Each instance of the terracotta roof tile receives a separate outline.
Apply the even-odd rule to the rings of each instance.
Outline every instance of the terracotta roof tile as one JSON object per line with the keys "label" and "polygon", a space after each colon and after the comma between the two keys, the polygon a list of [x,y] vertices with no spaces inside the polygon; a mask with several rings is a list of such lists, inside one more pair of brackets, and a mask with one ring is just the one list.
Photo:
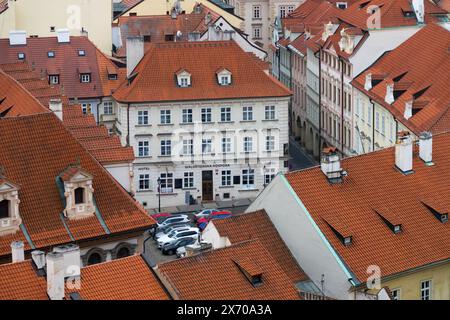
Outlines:
{"label": "terracotta roof tile", "polygon": [[[256,240],[244,242],[225,248],[202,253],[198,255],[158,265],[158,271],[171,285],[180,299],[187,300],[297,300],[300,295],[289,278],[260,242]],[[235,261],[245,261],[245,265],[250,266],[251,274],[255,269],[262,272],[262,284],[254,287],[239,268]]]}
{"label": "terracotta roof tile", "polygon": [[[427,166],[415,155],[413,161],[414,174],[404,175],[394,168],[395,159],[394,147],[375,152],[342,160],[340,165],[349,173],[342,183],[330,184],[319,167],[290,173],[286,175],[288,181],[324,235],[344,262],[362,283],[367,279],[367,267],[371,265],[379,266],[384,277],[436,262],[443,261],[450,258],[450,223],[441,223],[422,202],[430,199],[448,199],[450,174],[450,133],[433,136],[433,158],[434,166]],[[345,246],[323,218],[334,217],[347,227],[352,237],[352,244]],[[395,212],[395,221],[402,224],[402,232],[395,234],[386,224],[376,212],[381,206]],[[438,207],[450,207],[448,203]],[[387,214],[388,219],[393,218]]]}
{"label": "terracotta roof tile", "polygon": [[259,211],[233,216],[232,218],[212,221],[221,237],[228,237],[231,244],[235,244],[254,239],[258,239],[261,243],[271,254],[276,261],[290,278],[295,283],[308,279],[298,264],[290,251],[280,236],[277,230],[265,211]]}
{"label": "terracotta roof tile", "polygon": [[[186,43],[180,42],[153,44],[151,48],[134,71],[137,75],[129,86],[125,81],[114,95],[115,99],[121,102],[140,102],[163,101],[221,99],[263,97],[286,97],[291,95],[290,91],[273,77],[268,75],[234,41],[215,41],[213,42],[190,42]],[[185,88],[177,87],[175,80],[175,72],[181,68],[187,68],[192,73],[192,86]],[[232,84],[227,86],[219,86],[215,72],[219,67],[224,67],[232,72]]]}

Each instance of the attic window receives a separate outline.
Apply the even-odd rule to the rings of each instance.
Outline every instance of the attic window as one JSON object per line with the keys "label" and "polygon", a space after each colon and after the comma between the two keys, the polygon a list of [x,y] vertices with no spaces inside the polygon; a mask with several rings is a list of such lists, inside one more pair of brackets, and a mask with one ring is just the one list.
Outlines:
{"label": "attic window", "polygon": [[4,200],[0,201],[0,219],[4,219],[9,218],[10,205],[10,201],[8,200]]}
{"label": "attic window", "polygon": [[350,246],[353,242],[353,238],[349,229],[335,214],[331,215],[327,215],[323,217],[325,221],[329,226],[337,237],[345,246]]}
{"label": "attic window", "polygon": [[370,2],[371,1],[366,1],[368,2],[365,2],[359,5],[359,8],[362,9],[367,6]]}
{"label": "attic window", "polygon": [[22,221],[19,214],[19,200],[18,195],[19,187],[8,181],[2,176],[0,171],[0,235],[13,234],[17,232],[20,228]]}
{"label": "attic window", "polygon": [[428,86],[423,89],[413,94],[413,99],[416,100],[420,98],[430,87],[431,86]]}
{"label": "attic window", "polygon": [[144,35],[143,39],[145,40],[143,41],[148,43],[151,42],[151,35]]}
{"label": "attic window", "polygon": [[174,41],[174,35],[172,34],[168,34],[166,35],[165,36],[165,41],[168,42]]}
{"label": "attic window", "polygon": [[190,87],[191,85],[191,75],[187,70],[181,69],[176,73],[177,83],[178,86],[183,88]]}
{"label": "attic window", "polygon": [[217,71],[217,80],[220,86],[227,86],[231,84],[232,82],[232,75],[230,71],[224,68],[222,68]]}
{"label": "attic window", "polygon": [[80,187],[76,189],[75,190],[75,204],[83,204],[85,202],[84,195],[84,188]]}
{"label": "attic window", "polygon": [[442,223],[446,223],[448,220],[448,216],[449,210],[447,205],[439,200],[432,198],[434,199],[428,199],[421,201],[428,210]]}
{"label": "attic window", "polygon": [[25,53],[18,53],[18,59],[21,60],[25,60],[25,56],[26,58]]}
{"label": "attic window", "polygon": [[86,54],[85,50],[78,50],[78,56],[86,56]]}
{"label": "attic window", "polygon": [[238,260],[234,260],[239,269],[247,279],[252,285],[252,286],[257,287],[263,284],[263,273],[261,268],[256,264],[250,258],[246,257]]}
{"label": "attic window", "polygon": [[54,58],[55,56],[55,52],[53,51],[49,51],[47,54],[48,58]]}
{"label": "attic window", "polygon": [[378,207],[380,208],[375,209],[375,211],[381,219],[391,231],[395,234],[402,232],[402,225],[399,218],[395,212],[389,208],[385,206]]}

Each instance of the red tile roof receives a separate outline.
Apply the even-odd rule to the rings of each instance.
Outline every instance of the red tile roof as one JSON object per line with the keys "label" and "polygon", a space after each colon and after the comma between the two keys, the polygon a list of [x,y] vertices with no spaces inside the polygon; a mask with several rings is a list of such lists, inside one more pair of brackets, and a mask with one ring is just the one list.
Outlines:
{"label": "red tile roof", "polygon": [[[70,43],[58,43],[57,37],[27,38],[27,45],[9,46],[9,39],[0,39],[0,64],[8,64],[18,62],[18,53],[25,53],[25,59],[42,78],[46,78],[50,74],[57,72],[60,77],[60,84],[54,87],[62,87],[65,95],[71,99],[78,98],[97,98],[111,95],[113,89],[117,88],[124,77],[126,72],[118,68],[102,53],[96,47],[87,37],[79,36],[77,37],[70,37]],[[83,72],[90,70],[91,74],[91,83],[80,83],[80,70]],[[112,68],[116,69],[119,76],[119,80],[108,80],[107,76],[107,68]],[[48,51],[55,51],[55,57],[50,59],[47,55]],[[77,55],[79,50],[84,50],[86,55],[82,56]]]}
{"label": "red tile roof", "polygon": [[[5,170],[4,174],[7,178],[20,186],[19,196],[21,200],[20,207],[20,215],[23,221],[23,226],[31,237],[31,241],[37,248],[70,242],[71,238],[62,221],[61,214],[64,208],[59,189],[55,179],[66,167],[79,159],[81,167],[94,177],[93,182],[95,200],[101,216],[111,233],[145,229],[154,223],[141,206],[126,193],[123,189],[99,164],[82,146],[62,124],[56,116],[48,111],[38,114],[27,116],[0,118],[0,139],[2,143],[2,151],[0,155],[0,163]],[[98,218],[94,216],[80,221],[65,221],[75,240],[80,241],[92,238],[101,238],[107,236]],[[0,237],[0,256],[10,253],[11,236]],[[15,237],[26,242],[26,249],[31,248],[31,243],[25,240],[25,235],[20,230]],[[7,76],[0,72],[0,84]],[[10,89],[0,85],[0,95],[4,94],[3,89]],[[22,92],[23,99],[28,99],[26,92]]]}
{"label": "red tile roof", "polygon": [[233,216],[232,218],[212,221],[221,237],[228,237],[229,241],[233,244],[258,238],[261,243],[271,254],[284,271],[294,283],[308,279],[298,264],[290,251],[280,236],[277,230],[264,210]]}
{"label": "red tile roof", "polygon": [[0,14],[7,10],[8,8],[8,0],[4,0],[0,1]]}
{"label": "red tile roof", "polygon": [[[449,112],[450,104],[450,92],[447,87],[450,82],[450,32],[439,25],[431,24],[424,27],[414,35],[398,47],[382,57],[352,82],[354,86],[391,112],[395,117],[412,131],[418,134],[423,131],[446,132],[450,130]],[[385,102],[386,89],[387,81],[391,81],[396,78],[395,88],[405,90],[391,105]],[[374,85],[372,89],[368,91],[364,89],[365,79],[368,73],[381,75],[376,78],[381,81]],[[404,118],[405,104],[409,101],[413,101],[413,116],[408,120]]]}
{"label": "red tile roof", "polygon": [[[225,248],[202,253],[198,255],[169,262],[159,265],[157,271],[173,288],[179,299],[186,300],[294,300],[299,299],[299,294],[293,283],[265,248],[258,240],[239,243]],[[246,260],[245,265],[257,266],[258,272],[262,272],[262,284],[254,287],[240,269],[237,262]]]}
{"label": "red tile roof", "polygon": [[[66,289],[66,299],[70,299],[70,293],[77,292],[82,300],[169,300],[169,296],[152,271],[141,256],[136,255],[129,257],[115,260],[86,267],[81,269],[81,289]],[[23,262],[0,265],[0,271],[2,275],[0,282],[0,300],[48,300],[46,276],[38,276],[30,259]]]}
{"label": "red tile roof", "polygon": [[[180,42],[154,44],[133,72],[137,75],[130,84],[124,82],[114,95],[116,100],[122,102],[141,102],[164,101],[197,100],[266,97],[287,97],[292,94],[288,89],[273,77],[266,74],[254,60],[233,41],[216,41],[212,42],[190,42],[186,43]],[[187,88],[181,88],[176,85],[175,74],[181,67],[190,71],[192,75],[192,85]],[[232,72],[232,84],[228,86],[220,86],[216,78],[216,69],[224,67]]]}
{"label": "red tile roof", "polygon": [[[290,173],[286,175],[288,181],[322,232],[343,261],[356,276],[360,282],[365,282],[367,278],[366,268],[371,265],[379,266],[384,277],[433,263],[450,259],[450,223],[441,223],[421,201],[443,199],[446,208],[450,208],[449,198],[450,190],[450,133],[433,136],[433,158],[434,166],[428,166],[415,155],[413,162],[414,174],[404,175],[394,168],[395,160],[394,147],[375,152],[342,160],[340,166],[349,173],[342,183],[330,184],[319,167]],[[402,233],[395,234],[377,213],[381,207],[386,217],[402,225]],[[352,236],[352,245],[345,246],[336,235],[329,224],[342,229],[346,236]],[[338,225],[333,221],[328,221],[330,217],[338,221]],[[388,212],[395,212],[394,218]]]}

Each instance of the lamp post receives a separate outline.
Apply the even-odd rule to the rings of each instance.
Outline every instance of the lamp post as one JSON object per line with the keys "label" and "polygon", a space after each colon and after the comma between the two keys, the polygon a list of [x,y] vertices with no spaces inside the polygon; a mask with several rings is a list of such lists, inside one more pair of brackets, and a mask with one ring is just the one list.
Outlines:
{"label": "lamp post", "polygon": [[159,206],[158,204],[159,213],[161,213],[161,179],[159,178],[157,179],[158,187],[158,200]]}

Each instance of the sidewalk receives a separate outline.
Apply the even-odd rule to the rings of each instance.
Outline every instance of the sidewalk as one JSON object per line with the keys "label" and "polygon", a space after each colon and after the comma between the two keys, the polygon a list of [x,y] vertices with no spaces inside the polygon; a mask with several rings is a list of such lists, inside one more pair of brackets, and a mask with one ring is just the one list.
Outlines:
{"label": "sidewalk", "polygon": [[[171,207],[165,207],[161,208],[161,212],[176,213],[188,213],[197,212],[201,211],[205,209],[218,209],[225,210],[236,211],[244,211],[256,198],[243,198],[245,199],[240,199],[224,201],[211,202],[193,205],[183,205]],[[153,214],[158,213],[158,208],[157,208],[147,210],[149,214]]]}

